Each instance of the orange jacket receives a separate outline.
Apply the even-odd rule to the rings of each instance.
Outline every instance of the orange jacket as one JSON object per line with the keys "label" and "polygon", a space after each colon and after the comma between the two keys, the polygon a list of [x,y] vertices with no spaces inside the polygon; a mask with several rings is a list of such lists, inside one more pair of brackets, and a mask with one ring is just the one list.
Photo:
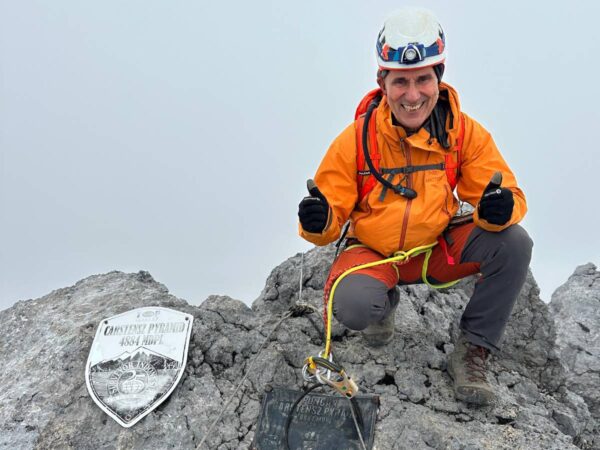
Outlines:
{"label": "orange jacket", "polygon": [[[355,124],[351,124],[334,140],[322,161],[314,178],[315,182],[330,204],[331,208],[327,226],[322,233],[309,233],[299,227],[300,236],[317,245],[326,245],[339,238],[344,223],[349,219],[351,223],[349,235],[355,237],[364,244],[386,256],[400,250],[406,251],[417,246],[434,243],[460,207],[443,170],[420,171],[409,174],[403,184],[412,187],[417,193],[417,197],[410,200],[388,190],[382,202],[380,196],[383,186],[379,183],[357,206],[357,153]],[[478,217],[477,208],[474,215],[475,224],[488,231],[499,231],[520,221],[527,211],[525,195],[518,187],[515,177],[501,155],[488,131],[472,118],[463,113],[465,120],[464,140],[461,155],[461,167],[457,187],[458,198],[476,207],[494,172],[501,171],[503,176],[502,186],[513,191],[515,203],[511,219],[503,226],[490,224]],[[376,119],[378,149],[381,154],[381,167],[394,168],[410,165],[439,164],[444,161],[444,154],[455,151],[455,145],[459,130],[459,120],[453,120],[453,127],[448,131],[451,148],[446,151],[435,139],[429,142],[430,134],[424,127],[408,138],[403,127],[392,125],[392,113],[384,96],[378,108]],[[458,118],[461,113],[457,92],[450,86],[441,82],[440,92],[447,91],[453,117]],[[396,175],[391,183],[398,183],[401,175]]]}

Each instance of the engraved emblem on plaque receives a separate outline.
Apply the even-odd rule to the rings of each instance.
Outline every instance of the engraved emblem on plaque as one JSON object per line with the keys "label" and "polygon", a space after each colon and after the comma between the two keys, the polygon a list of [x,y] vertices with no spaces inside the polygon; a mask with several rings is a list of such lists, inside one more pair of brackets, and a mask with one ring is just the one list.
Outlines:
{"label": "engraved emblem on plaque", "polygon": [[100,323],[90,350],[85,373],[87,387],[91,397],[102,410],[124,427],[131,427],[154,409],[170,395],[180,380],[185,368],[193,320],[192,315],[161,307],[145,307],[132,310],[104,320]]}
{"label": "engraved emblem on plaque", "polygon": [[[290,450],[330,450],[334,449],[359,450],[363,448],[354,423],[348,399],[337,394],[333,395],[310,393],[296,406],[288,431],[288,441]],[[264,393],[256,433],[250,450],[280,450],[284,447],[284,440],[286,423],[293,404],[304,393],[300,391],[277,387]],[[375,395],[358,395],[354,399],[360,412],[359,426],[367,449],[373,449],[375,426],[379,404],[379,397]]]}

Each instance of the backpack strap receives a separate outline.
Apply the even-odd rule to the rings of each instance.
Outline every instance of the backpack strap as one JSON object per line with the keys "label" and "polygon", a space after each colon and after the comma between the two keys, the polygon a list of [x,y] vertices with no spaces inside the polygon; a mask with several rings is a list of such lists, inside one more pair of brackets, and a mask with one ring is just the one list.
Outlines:
{"label": "backpack strap", "polygon": [[452,190],[456,188],[460,174],[460,169],[462,161],[461,156],[462,146],[463,148],[465,126],[463,113],[460,114],[459,131],[456,144],[455,146],[456,160],[455,162],[451,153],[445,155],[445,165],[447,178]]}
{"label": "backpack strap", "polygon": [[[375,186],[377,181],[370,171],[366,164],[362,143],[363,139],[363,132],[365,116],[363,113],[355,122],[356,128],[356,136],[357,140],[356,144],[357,150],[358,204]],[[369,153],[375,170],[380,170],[380,165],[381,155],[378,150],[377,140],[376,125],[377,109],[374,109],[368,125]]]}
{"label": "backpack strap", "polygon": [[374,99],[383,95],[382,91],[379,87],[368,92],[363,98],[357,107],[354,119],[357,120],[366,113],[369,106]]}

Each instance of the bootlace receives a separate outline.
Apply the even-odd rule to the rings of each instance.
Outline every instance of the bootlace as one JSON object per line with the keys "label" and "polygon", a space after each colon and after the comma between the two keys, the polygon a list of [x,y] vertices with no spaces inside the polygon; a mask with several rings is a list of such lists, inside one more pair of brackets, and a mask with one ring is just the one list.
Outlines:
{"label": "bootlace", "polygon": [[472,382],[487,382],[486,375],[486,368],[485,363],[488,352],[484,347],[473,345],[468,345],[465,357],[466,366],[469,377],[467,378]]}

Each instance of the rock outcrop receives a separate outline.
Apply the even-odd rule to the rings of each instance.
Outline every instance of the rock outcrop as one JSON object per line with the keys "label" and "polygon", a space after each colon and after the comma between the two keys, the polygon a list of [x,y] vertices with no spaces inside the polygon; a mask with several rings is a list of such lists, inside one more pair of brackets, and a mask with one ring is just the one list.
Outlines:
{"label": "rock outcrop", "polygon": [[[68,288],[57,290],[39,299],[20,302],[0,313],[0,354],[5,364],[0,376],[0,448],[148,449],[195,448],[206,438],[204,449],[250,449],[260,409],[260,399],[268,386],[302,387],[301,369],[305,356],[318,353],[323,345],[321,313],[288,318],[274,333],[270,333],[288,307],[300,299],[321,309],[323,284],[332,255],[332,248],[321,248],[294,256],[273,270],[260,297],[250,307],[226,296],[211,296],[198,307],[174,297],[147,273],[127,274],[116,272],[89,277]],[[492,382],[500,395],[498,403],[489,407],[474,407],[455,401],[445,368],[460,316],[475,282],[469,279],[450,289],[435,291],[421,285],[404,287],[396,317],[397,334],[392,344],[378,350],[365,347],[359,334],[333,326],[335,356],[357,380],[362,391],[381,396],[374,449],[600,449],[598,408],[599,318],[582,307],[580,316],[572,314],[584,292],[590,308],[598,301],[600,290],[596,269],[585,265],[554,295],[551,309],[541,301],[535,280],[529,275],[507,329],[502,353],[491,358]],[[129,430],[121,427],[95,405],[87,392],[84,375],[86,360],[97,325],[102,319],[140,306],[162,306],[186,312],[195,317],[186,369],[180,384],[164,403]],[[235,398],[210,436],[205,435],[233,392]],[[248,378],[240,391],[234,389],[245,374]],[[565,332],[564,324],[575,327],[576,333]]]}
{"label": "rock outcrop", "polygon": [[587,264],[578,268],[565,284],[558,288],[552,296],[550,308],[556,323],[557,337],[556,341],[558,353],[562,364],[566,371],[566,387],[584,398],[594,418],[600,421],[600,273],[593,264]]}

